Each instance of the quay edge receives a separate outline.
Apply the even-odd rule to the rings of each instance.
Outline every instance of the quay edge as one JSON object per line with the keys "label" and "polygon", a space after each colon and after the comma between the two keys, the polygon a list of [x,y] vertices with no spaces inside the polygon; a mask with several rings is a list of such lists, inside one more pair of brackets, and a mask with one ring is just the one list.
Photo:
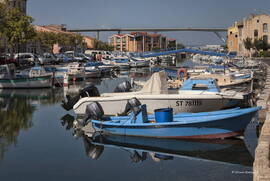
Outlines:
{"label": "quay edge", "polygon": [[269,101],[270,91],[270,60],[267,61],[269,61],[268,65],[266,62],[265,65],[267,68],[266,72],[267,74],[266,78],[265,87],[261,94],[262,96],[258,102],[257,101],[257,106],[262,106],[263,110],[264,109],[261,116],[263,116],[265,121],[264,122],[258,142],[258,145],[255,152],[255,159],[253,165],[253,181],[265,181],[270,180],[270,105]]}

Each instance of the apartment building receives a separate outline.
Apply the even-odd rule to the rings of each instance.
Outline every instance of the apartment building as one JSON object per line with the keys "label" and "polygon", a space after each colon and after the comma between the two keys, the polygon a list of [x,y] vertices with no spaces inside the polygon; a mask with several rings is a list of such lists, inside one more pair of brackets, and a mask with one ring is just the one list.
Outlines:
{"label": "apartment building", "polygon": [[119,51],[136,52],[140,52],[151,51],[159,49],[166,49],[168,44],[167,38],[166,37],[161,35],[162,34],[152,34],[145,32],[133,32],[129,34],[116,34],[109,37],[109,44],[113,46],[115,51]]}
{"label": "apartment building", "polygon": [[269,39],[270,35],[269,27],[270,23],[270,15],[264,14],[257,15],[253,14],[248,17],[240,21],[234,23],[233,26],[228,28],[228,32],[227,46],[229,51],[232,52],[237,52],[238,55],[248,55],[249,53],[247,49],[245,49],[244,41],[246,38],[250,38],[253,40],[262,38],[265,42],[270,43]]}

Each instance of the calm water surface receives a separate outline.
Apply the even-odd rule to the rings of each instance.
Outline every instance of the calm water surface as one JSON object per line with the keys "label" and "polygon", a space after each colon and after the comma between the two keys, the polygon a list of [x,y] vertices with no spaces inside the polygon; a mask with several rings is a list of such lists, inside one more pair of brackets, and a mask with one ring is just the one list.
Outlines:
{"label": "calm water surface", "polygon": [[[244,141],[235,139],[214,141],[195,141],[191,142],[187,141],[171,140],[140,139],[117,137],[104,137],[97,135],[93,138],[89,138],[78,133],[75,134],[72,127],[74,116],[73,111],[67,112],[61,106],[61,102],[65,94],[63,89],[50,89],[46,90],[0,90],[0,181],[6,181],[25,180],[29,181],[46,180],[73,180],[137,180],[248,180],[252,180],[252,167],[253,159]],[[101,92],[111,92],[118,83],[126,79],[127,72],[123,72],[120,78],[99,80],[92,80],[98,87]],[[130,76],[142,79],[147,79],[142,69],[140,74],[136,69]],[[71,93],[88,84],[83,82],[82,85],[71,86],[68,92]],[[249,145],[248,148],[253,147]]]}

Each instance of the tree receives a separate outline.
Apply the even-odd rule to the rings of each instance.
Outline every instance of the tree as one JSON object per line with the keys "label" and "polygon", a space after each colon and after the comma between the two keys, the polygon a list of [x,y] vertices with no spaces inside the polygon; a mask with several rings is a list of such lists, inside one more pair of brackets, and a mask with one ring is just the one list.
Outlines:
{"label": "tree", "polygon": [[95,38],[94,43],[94,47],[92,47],[96,50],[100,50],[111,51],[115,50],[113,49],[115,48],[107,43],[103,42],[99,40],[96,40]]}
{"label": "tree", "polygon": [[36,34],[34,29],[31,23],[33,22],[33,18],[25,15],[18,10],[13,8],[8,10],[7,10],[4,18],[5,25],[4,23],[3,33],[8,43],[13,49],[17,46],[21,44],[25,44],[26,43],[34,38]]}
{"label": "tree", "polygon": [[37,32],[36,40],[44,47],[46,47],[51,53],[53,50],[54,43],[55,45],[58,41],[58,38],[56,33],[48,32]]}
{"label": "tree", "polygon": [[0,36],[3,36],[4,31],[2,30],[4,30],[5,22],[5,18],[6,8],[4,4],[0,3]]}
{"label": "tree", "polygon": [[252,47],[253,49],[254,44],[253,46],[252,38],[248,37],[247,38],[243,40],[244,45],[246,49],[250,51],[251,49]]}

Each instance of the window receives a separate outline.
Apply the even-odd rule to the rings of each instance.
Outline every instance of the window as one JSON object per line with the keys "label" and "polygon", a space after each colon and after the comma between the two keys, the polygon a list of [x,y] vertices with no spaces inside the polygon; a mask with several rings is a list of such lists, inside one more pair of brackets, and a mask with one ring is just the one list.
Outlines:
{"label": "window", "polygon": [[235,38],[239,37],[237,36],[239,35],[235,35]]}
{"label": "window", "polygon": [[261,21],[257,20],[257,24],[258,23]]}
{"label": "window", "polygon": [[230,31],[230,36],[232,33],[232,31]]}
{"label": "window", "polygon": [[265,23],[263,25],[263,32],[268,32],[268,25],[269,24]]}
{"label": "window", "polygon": [[258,30],[254,30],[254,37],[258,37]]}

